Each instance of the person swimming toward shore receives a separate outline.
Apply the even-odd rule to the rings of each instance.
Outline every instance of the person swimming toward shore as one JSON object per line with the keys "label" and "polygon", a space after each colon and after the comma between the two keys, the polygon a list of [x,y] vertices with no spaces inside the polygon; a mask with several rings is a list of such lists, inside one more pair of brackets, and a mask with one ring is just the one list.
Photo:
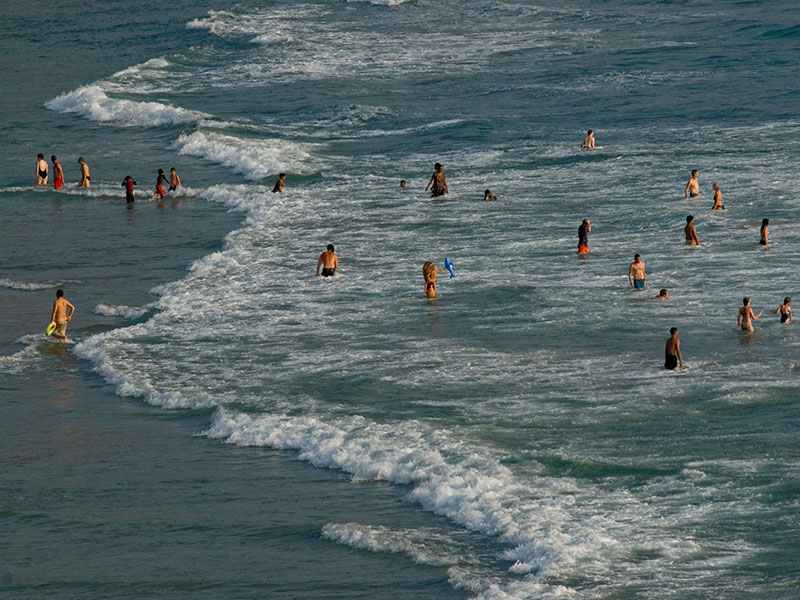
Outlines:
{"label": "person swimming toward shore", "polygon": [[743,331],[754,332],[752,321],[757,319],[763,314],[760,311],[756,316],[750,306],[750,299],[746,296],[743,300],[743,305],[739,310],[737,314],[737,324],[741,329]]}
{"label": "person swimming toward shore", "polygon": [[764,218],[761,225],[760,232],[760,238],[759,245],[768,245],[769,242],[768,237],[769,233],[768,229],[769,223],[769,218]]}
{"label": "person swimming toward shore", "polygon": [[437,274],[446,270],[444,268],[437,269],[436,265],[429,261],[423,264],[423,274],[425,285],[425,292],[428,298],[435,298],[436,292]]}
{"label": "person swimming toward shore", "polygon": [[641,256],[637,253],[634,257],[634,262],[630,263],[628,276],[631,287],[638,289],[644,289],[646,283],[645,262],[641,260]]}
{"label": "person swimming toward shore", "polygon": [[135,200],[135,194],[134,196],[133,186],[136,185],[136,181],[132,177],[127,175],[121,184],[122,187],[125,187],[126,191],[126,204],[133,204]]}
{"label": "person swimming toward shore", "polygon": [[285,185],[286,173],[280,173],[276,182],[272,190],[272,193],[278,193],[282,192]]}
{"label": "person swimming toward shore", "polygon": [[667,338],[665,350],[665,369],[673,370],[677,367],[683,368],[682,356],[680,350],[680,342],[677,336],[678,330],[675,326],[670,329],[670,338]]}
{"label": "person swimming toward shore", "polygon": [[693,197],[697,197],[700,193],[699,189],[698,176],[698,170],[692,170],[690,178],[686,185],[685,190],[685,198],[688,196]]}
{"label": "person swimming toward shore", "polygon": [[712,188],[713,186],[714,192],[714,203],[711,210],[721,210],[726,208],[722,203],[722,193],[719,187],[718,183],[713,183]]}
{"label": "person swimming toward shore", "polygon": [[588,130],[587,135],[581,143],[581,149],[595,149],[595,142],[594,133],[592,129]]}
{"label": "person swimming toward shore", "polygon": [[591,232],[591,225],[589,219],[584,219],[578,229],[579,239],[577,253],[580,255],[584,255],[590,253],[590,250],[588,244],[588,233]]}
{"label": "person swimming toward shore", "polygon": [[776,313],[780,313],[781,317],[781,323],[790,323],[792,320],[791,306],[790,308],[791,298],[786,296],[782,305],[777,308],[774,312]]}
{"label": "person swimming toward shore", "polygon": [[42,153],[37,154],[36,173],[36,186],[43,186],[47,184],[48,174],[48,166],[46,162]]}
{"label": "person swimming toward shore", "polygon": [[333,277],[338,267],[338,255],[335,253],[333,244],[328,244],[326,251],[320,254],[317,265],[315,277],[320,275],[320,268],[322,265],[322,277]]}
{"label": "person swimming toward shore", "polygon": [[689,214],[686,218],[686,225],[684,230],[685,234],[685,241],[686,245],[697,246],[701,246],[697,234],[696,229],[693,223],[693,216]]}
{"label": "person swimming toward shore", "polygon": [[443,166],[437,162],[435,165],[435,170],[430,179],[425,189],[426,193],[430,187],[432,193],[431,197],[438,197],[449,193],[445,174],[443,170]]}
{"label": "person swimming toward shore", "polygon": [[650,299],[655,300],[664,300],[669,299],[669,293],[667,289],[661,289],[658,295]]}
{"label": "person swimming toward shore", "polygon": [[170,183],[168,191],[176,191],[181,188],[181,180],[175,168],[173,166],[170,170]]}
{"label": "person swimming toward shore", "polygon": [[489,200],[497,200],[498,198],[495,194],[491,193],[490,189],[487,188],[484,192],[484,196],[483,199],[484,201]]}

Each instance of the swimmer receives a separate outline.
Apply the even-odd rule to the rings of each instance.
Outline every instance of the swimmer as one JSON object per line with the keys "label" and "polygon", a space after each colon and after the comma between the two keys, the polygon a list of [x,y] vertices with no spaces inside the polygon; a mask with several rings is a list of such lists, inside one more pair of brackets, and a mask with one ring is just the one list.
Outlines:
{"label": "swimmer", "polygon": [[36,186],[42,186],[47,184],[48,174],[48,166],[46,162],[42,153],[37,154],[36,173]]}
{"label": "swimmer", "polygon": [[77,162],[79,163],[81,171],[81,178],[78,184],[78,187],[90,188],[90,175],[89,166],[85,162],[83,157],[79,157]]}
{"label": "swimmer", "polygon": [[646,281],[645,264],[638,253],[634,255],[634,262],[630,263],[628,276],[631,287],[638,289],[644,289]]}
{"label": "swimmer", "polygon": [[652,300],[665,300],[670,298],[669,293],[667,289],[661,289],[659,293],[659,295],[653,297]]}
{"label": "swimmer", "polygon": [[64,177],[62,165],[58,161],[56,156],[52,154],[51,159],[53,164],[54,184],[54,190],[60,190],[62,186],[64,181]]}
{"label": "swimmer", "polygon": [[685,189],[685,198],[688,196],[694,197],[700,194],[699,188],[698,177],[698,170],[692,170],[691,177],[687,183]]}
{"label": "swimmer", "polygon": [[168,181],[162,169],[158,169],[157,182],[156,180],[155,190],[153,195],[154,200],[157,196],[159,199],[163,199],[165,192],[162,185]]}
{"label": "swimmer", "polygon": [[790,305],[791,301],[791,297],[786,297],[783,304],[774,311],[776,313],[780,313],[781,317],[781,323],[790,323],[792,319],[791,309]]}
{"label": "swimmer", "polygon": [[[59,288],[56,293],[57,298],[54,303],[50,321],[56,323],[56,328],[54,332],[57,338],[66,341],[67,339],[65,334],[68,321],[74,316],[75,308],[70,302],[63,297],[64,291]],[[66,312],[69,308],[69,313]]]}
{"label": "swimmer", "polygon": [[435,171],[432,175],[425,189],[426,193],[431,187],[432,197],[438,197],[449,193],[449,192],[443,167],[438,161],[435,165]]}
{"label": "swimmer", "polygon": [[750,305],[750,300],[747,296],[743,300],[743,305],[739,310],[737,314],[737,324],[741,329],[743,331],[753,332],[754,328],[751,321],[757,319],[763,314],[760,312],[755,316]]}
{"label": "swimmer", "polygon": [[665,350],[665,369],[672,370],[679,366],[682,370],[683,366],[682,356],[680,350],[680,342],[677,336],[678,329],[675,327],[670,328],[670,338],[667,338]]}
{"label": "swimmer", "polygon": [[175,168],[173,166],[170,170],[170,185],[168,191],[176,191],[181,188],[181,180]]}
{"label": "swimmer", "polygon": [[446,270],[444,268],[437,269],[436,265],[431,262],[426,262],[423,266],[423,274],[425,285],[425,292],[428,298],[434,298],[436,294],[436,290],[437,274]]}
{"label": "swimmer", "polygon": [[490,189],[486,189],[484,193],[484,197],[483,200],[496,200],[498,199],[496,195],[491,193]]}
{"label": "swimmer", "polygon": [[726,208],[722,203],[722,193],[719,187],[718,183],[713,183],[712,188],[713,186],[714,192],[714,203],[711,210],[721,210]]}
{"label": "swimmer", "polygon": [[282,192],[285,185],[286,173],[280,173],[276,182],[272,190],[272,193],[278,193]]}
{"label": "swimmer", "polygon": [[578,230],[579,236],[578,248],[577,253],[580,254],[587,254],[591,252],[588,245],[588,234],[591,230],[590,219],[584,219]]}
{"label": "swimmer", "polygon": [[587,135],[581,143],[581,149],[595,149],[595,142],[594,133],[592,129],[588,130]]}
{"label": "swimmer", "polygon": [[760,230],[760,238],[759,245],[768,245],[769,242],[768,237],[769,232],[768,231],[769,219],[767,218],[762,219],[762,224]]}
{"label": "swimmer", "polygon": [[135,194],[134,196],[133,186],[136,185],[136,181],[132,177],[127,175],[121,184],[121,186],[126,188],[126,204],[133,204],[135,200]]}
{"label": "swimmer", "polygon": [[686,245],[696,246],[700,246],[700,244],[693,221],[693,216],[689,214],[686,218],[686,225],[684,230],[685,234],[685,240]]}
{"label": "swimmer", "polygon": [[338,267],[338,257],[335,253],[333,244],[327,244],[327,250],[320,255],[318,260],[315,277],[320,275],[320,268],[322,265],[322,277],[332,277]]}
{"label": "swimmer", "polygon": [[406,180],[401,180],[400,183],[400,188],[406,188]]}

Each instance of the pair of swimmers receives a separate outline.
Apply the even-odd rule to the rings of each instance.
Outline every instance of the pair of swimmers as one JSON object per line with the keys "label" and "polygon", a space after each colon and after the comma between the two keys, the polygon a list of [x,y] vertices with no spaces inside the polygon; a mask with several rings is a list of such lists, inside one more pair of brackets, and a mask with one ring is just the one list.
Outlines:
{"label": "pair of swimmers", "polygon": [[[37,156],[36,171],[36,186],[43,186],[47,184],[49,172],[47,163],[44,159],[44,155],[40,152]],[[51,155],[51,160],[53,164],[53,172],[54,178],[53,182],[55,190],[60,190],[65,182],[63,167],[55,155]],[[89,167],[85,162],[83,157],[79,157],[78,161],[81,171],[81,178],[77,187],[90,187],[90,180]]]}
{"label": "pair of swimmers", "polygon": [[[737,326],[743,331],[754,332],[753,321],[761,317],[763,310],[756,315],[753,311],[750,305],[750,298],[746,297],[743,300],[743,305],[739,310],[737,314]],[[791,297],[785,297],[784,301],[776,310],[772,311],[776,314],[780,314],[781,323],[789,323],[792,321],[791,302]]]}
{"label": "pair of swimmers", "polygon": [[163,199],[165,192],[163,185],[169,183],[168,191],[177,191],[181,186],[181,180],[176,170],[173,166],[170,170],[170,178],[168,180],[162,169],[158,169],[157,179],[155,186],[155,190],[153,194],[153,198]]}
{"label": "pair of swimmers", "polygon": [[[698,176],[699,174],[698,170],[692,170],[691,176],[686,185],[684,192],[684,197],[695,197],[700,195]],[[721,210],[726,208],[722,203],[722,193],[717,182],[716,182],[711,185],[714,190],[714,202],[711,210]]]}

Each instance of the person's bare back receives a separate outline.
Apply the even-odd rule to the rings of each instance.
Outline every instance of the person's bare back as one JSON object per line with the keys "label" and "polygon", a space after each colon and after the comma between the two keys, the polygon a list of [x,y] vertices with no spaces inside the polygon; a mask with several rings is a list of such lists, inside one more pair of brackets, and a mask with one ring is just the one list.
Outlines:
{"label": "person's bare back", "polygon": [[686,217],[687,224],[684,229],[685,235],[686,245],[699,246],[700,244],[693,221],[693,216],[690,215]]}
{"label": "person's bare back", "polygon": [[334,248],[333,244],[329,244],[326,251],[320,254],[316,269],[316,276],[320,276],[320,267],[322,267],[322,273],[323,277],[332,277],[335,273],[338,266],[338,255],[334,252]]}
{"label": "person's bare back", "polygon": [[[63,292],[60,288],[56,293],[56,297],[51,315],[51,321],[56,323],[56,328],[54,332],[57,337],[62,340],[67,340],[65,333],[66,331],[67,322],[70,321],[75,312],[75,307],[67,300],[63,296]],[[69,308],[69,314],[67,311]]]}
{"label": "person's bare back", "polygon": [[680,348],[680,342],[677,336],[678,329],[674,327],[670,329],[671,337],[667,339],[665,349],[665,368],[671,370],[672,370],[679,366],[683,369],[683,363]]}

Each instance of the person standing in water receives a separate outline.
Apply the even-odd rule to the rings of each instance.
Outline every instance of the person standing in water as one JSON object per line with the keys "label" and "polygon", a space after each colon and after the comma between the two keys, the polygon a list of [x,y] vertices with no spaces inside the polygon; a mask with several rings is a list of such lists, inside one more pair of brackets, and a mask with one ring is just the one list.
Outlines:
{"label": "person standing in water", "polygon": [[699,189],[698,174],[698,170],[692,170],[691,177],[687,183],[685,189],[685,198],[688,196],[693,197],[697,197],[700,193]]}
{"label": "person standing in water", "polygon": [[51,315],[51,322],[56,322],[56,328],[54,333],[60,340],[67,340],[65,332],[66,332],[67,323],[74,316],[75,308],[70,302],[63,297],[64,293],[62,289],[58,289],[56,293],[56,299],[54,303]]}
{"label": "person standing in water", "polygon": [[646,281],[645,262],[641,260],[640,254],[635,254],[634,261],[630,264],[628,276],[631,287],[638,289],[644,289]]}
{"label": "person standing in water", "polygon": [[181,188],[181,181],[179,176],[176,170],[173,166],[170,170],[170,183],[168,191],[176,191]]}
{"label": "person standing in water", "polygon": [[722,203],[722,193],[719,187],[718,183],[713,183],[712,188],[713,186],[714,192],[714,203],[711,210],[721,210],[726,208]]}
{"label": "person standing in water", "polygon": [[769,233],[768,229],[769,223],[769,218],[764,218],[761,225],[760,232],[760,238],[759,245],[768,245],[769,242],[768,237]]}
{"label": "person standing in water", "polygon": [[680,348],[680,342],[677,336],[678,330],[675,326],[670,329],[670,338],[667,338],[665,350],[665,369],[673,370],[677,367],[683,368],[683,363]]}
{"label": "person standing in water", "polygon": [[78,184],[78,187],[90,188],[90,175],[89,166],[85,162],[83,157],[79,157],[77,162],[79,163],[81,172],[81,178]]}
{"label": "person standing in water", "polygon": [[64,175],[62,165],[58,161],[56,156],[52,154],[51,159],[53,164],[54,184],[54,190],[60,190],[64,182]]}
{"label": "person standing in water", "polygon": [[791,306],[790,308],[791,298],[786,296],[782,305],[777,308],[774,312],[776,313],[780,313],[781,317],[781,323],[790,323],[792,319]]}
{"label": "person standing in water", "polygon": [[754,328],[752,324],[752,321],[757,319],[763,314],[760,312],[755,316],[750,305],[750,300],[747,296],[743,300],[743,305],[739,310],[737,316],[737,325],[744,331],[753,332]]}
{"label": "person standing in water", "polygon": [[696,229],[693,223],[693,216],[689,214],[686,218],[686,225],[684,230],[685,234],[685,240],[686,245],[697,246],[701,246],[697,234]]}
{"label": "person standing in water", "polygon": [[577,253],[580,255],[584,255],[590,253],[590,250],[588,244],[588,234],[591,230],[590,219],[584,219],[578,229],[579,239]]}
{"label": "person standing in water", "polygon": [[335,273],[338,266],[338,257],[335,253],[333,244],[327,244],[327,250],[320,255],[318,260],[315,277],[320,275],[320,268],[322,265],[322,277],[332,277]]}
{"label": "person standing in water", "polygon": [[446,180],[445,174],[443,170],[443,166],[437,162],[435,165],[435,171],[432,175],[425,189],[426,193],[431,187],[432,197],[438,197],[449,193]]}
{"label": "person standing in water", "polygon": [[132,177],[127,175],[121,184],[121,186],[126,188],[126,204],[130,205],[134,203],[135,199],[134,191],[133,190],[133,186],[136,185],[136,181]]}
{"label": "person standing in water", "polygon": [[285,184],[286,173],[279,173],[278,178],[272,190],[272,193],[279,193],[283,191]]}
{"label": "person standing in water", "polygon": [[157,179],[153,196],[154,200],[157,196],[159,199],[163,199],[165,192],[163,185],[168,181],[162,169],[158,169]]}
{"label": "person standing in water", "polygon": [[582,149],[595,149],[595,144],[594,131],[589,129],[587,135],[583,140],[581,144]]}
{"label": "person standing in water", "polygon": [[428,298],[431,299],[435,297],[436,293],[437,274],[446,270],[444,268],[437,269],[436,265],[431,262],[426,262],[423,266],[423,274],[425,286],[425,292]]}
{"label": "person standing in water", "polygon": [[46,162],[42,153],[37,154],[36,173],[36,186],[42,186],[47,185],[48,173],[48,166]]}

